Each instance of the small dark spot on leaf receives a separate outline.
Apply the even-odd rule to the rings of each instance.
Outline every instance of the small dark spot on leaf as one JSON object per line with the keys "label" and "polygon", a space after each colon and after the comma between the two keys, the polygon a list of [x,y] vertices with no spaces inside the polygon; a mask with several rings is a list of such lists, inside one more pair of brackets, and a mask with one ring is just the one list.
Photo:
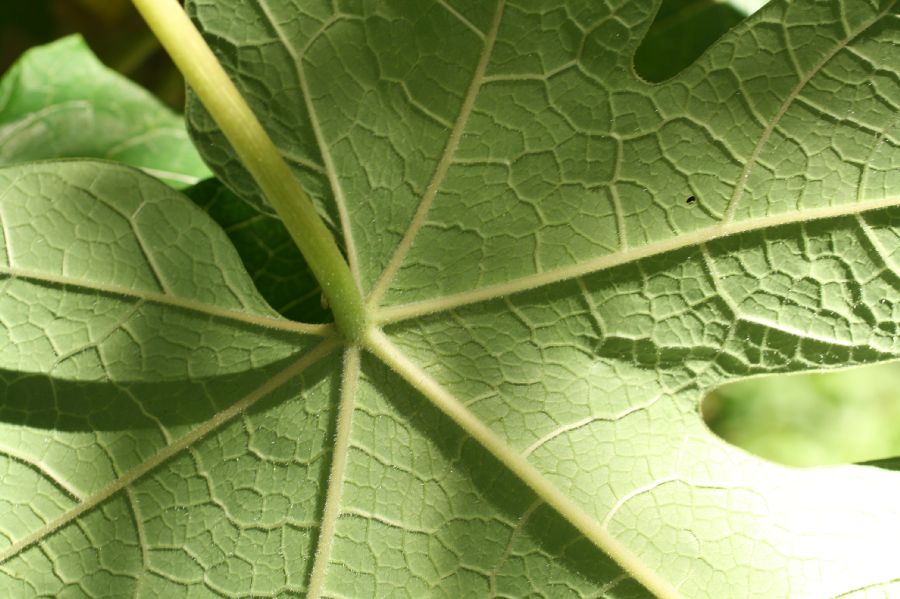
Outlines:
{"label": "small dark spot on leaf", "polygon": [[696,203],[697,200],[695,196],[692,195],[688,197],[686,201],[689,205]]}

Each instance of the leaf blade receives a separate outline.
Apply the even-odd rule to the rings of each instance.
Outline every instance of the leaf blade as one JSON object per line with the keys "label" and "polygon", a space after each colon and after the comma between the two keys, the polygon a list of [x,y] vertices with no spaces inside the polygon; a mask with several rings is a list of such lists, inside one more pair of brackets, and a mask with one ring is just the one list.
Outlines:
{"label": "leaf blade", "polygon": [[27,161],[70,157],[107,159],[140,168],[177,188],[186,187],[208,176],[209,172],[189,140],[182,121],[147,92],[101,64],[79,36],[71,36],[28,52],[0,79],[0,165],[8,165]]}

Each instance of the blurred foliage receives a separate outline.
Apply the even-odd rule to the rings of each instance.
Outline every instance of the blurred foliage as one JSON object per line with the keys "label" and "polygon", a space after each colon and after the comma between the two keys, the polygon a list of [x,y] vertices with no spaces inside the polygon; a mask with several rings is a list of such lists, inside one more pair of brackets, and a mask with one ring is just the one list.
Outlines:
{"label": "blurred foliage", "polygon": [[163,106],[153,94],[99,62],[79,34],[73,35],[30,49],[0,77],[0,167],[29,161],[59,158],[95,158],[115,161],[142,169],[177,189],[192,185],[211,176],[186,131],[183,117]]}
{"label": "blurred foliage", "polygon": [[[900,362],[885,365],[823,374],[765,377],[729,385],[713,392],[704,402],[703,409],[709,426],[726,440],[770,460],[796,466],[858,462],[900,456]],[[75,32],[80,32],[105,64],[137,81],[171,106],[181,110],[184,99],[182,79],[127,0],[0,0],[0,72],[5,71],[26,49]],[[746,15],[758,9],[766,0],[664,0],[655,20],[635,57],[635,71],[652,82],[672,77],[695,60],[711,44]],[[872,465],[898,468],[899,460],[885,460]]]}
{"label": "blurred foliage", "polygon": [[808,466],[849,463],[876,460],[900,455],[900,361],[886,364],[818,374],[762,377],[724,386],[707,397],[704,403],[704,415],[710,427],[724,439],[762,457],[792,466]]}
{"label": "blurred foliage", "polygon": [[765,4],[767,0],[663,0],[655,19],[638,49],[634,58],[634,66],[637,73],[647,81],[660,82],[676,75],[695,60],[720,37],[747,16]]}
{"label": "blurred foliage", "polygon": [[105,64],[134,80],[152,92],[170,107],[181,110],[184,102],[184,90],[183,79],[134,9],[130,0],[0,0],[0,72],[5,72],[25,50],[51,41],[72,33],[81,33],[93,50]]}

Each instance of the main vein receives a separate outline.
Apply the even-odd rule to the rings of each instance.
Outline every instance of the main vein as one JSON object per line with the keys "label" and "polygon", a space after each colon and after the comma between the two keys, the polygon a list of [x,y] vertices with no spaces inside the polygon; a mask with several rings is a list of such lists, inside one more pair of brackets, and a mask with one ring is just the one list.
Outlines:
{"label": "main vein", "polygon": [[553,484],[521,455],[517,453],[471,412],[455,397],[440,385],[393,344],[380,330],[373,329],[366,339],[367,348],[423,395],[532,489],[543,500],[557,511],[592,542],[609,555],[622,567],[649,590],[661,598],[681,597],[679,592],[616,539],[593,517],[588,514],[577,504]]}
{"label": "main vein", "polygon": [[26,536],[0,551],[0,565],[4,562],[58,531],[82,515],[97,507],[111,497],[185,449],[196,443],[207,435],[228,422],[329,354],[341,343],[334,335],[324,340],[284,369],[238,401],[215,415],[171,444],[165,447],[121,476],[86,498],[71,509]]}
{"label": "main vein", "polygon": [[861,214],[866,212],[900,205],[900,196],[869,201],[805,210],[738,221],[726,222],[686,234],[600,256],[578,263],[539,273],[527,275],[508,281],[450,295],[380,309],[376,312],[374,321],[382,325],[409,319],[424,315],[452,310],[467,305],[488,301],[588,275],[643,259],[703,244],[714,240],[745,233],[787,225]]}
{"label": "main vein", "polygon": [[490,29],[484,40],[481,54],[455,123],[436,168],[408,228],[371,292],[366,304],[371,308],[375,306],[386,291],[424,222],[436,195],[449,169],[450,165],[475,104],[494,45],[502,18],[505,0],[498,0]]}
{"label": "main vein", "polygon": [[359,378],[360,366],[359,348],[353,346],[345,350],[340,403],[338,412],[335,443],[324,508],[313,565],[307,591],[307,599],[318,599],[321,595],[326,571],[329,561],[336,523],[341,510],[341,501],[352,427],[352,418],[355,407],[355,395]]}
{"label": "main vein", "polygon": [[93,281],[89,281],[13,267],[0,267],[0,275],[42,283],[86,290],[98,293],[130,298],[156,304],[175,307],[210,316],[245,323],[257,325],[265,328],[319,336],[329,336],[333,330],[332,325],[306,324],[272,316],[267,316],[206,304],[199,301],[166,294],[117,286]]}

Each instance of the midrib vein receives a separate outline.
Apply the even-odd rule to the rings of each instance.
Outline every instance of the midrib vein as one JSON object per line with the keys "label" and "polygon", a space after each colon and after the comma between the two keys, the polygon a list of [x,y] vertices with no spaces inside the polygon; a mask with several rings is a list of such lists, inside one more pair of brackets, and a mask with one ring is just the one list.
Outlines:
{"label": "midrib vein", "polygon": [[888,13],[895,3],[890,1],[884,9],[842,40],[804,75],[800,79],[785,99],[774,116],[766,126],[756,144],[739,177],[733,193],[724,213],[723,222],[730,222],[733,218],[739,202],[743,195],[747,181],[756,163],[763,148],[766,144],[775,128],[800,93],[814,76],[819,73],[824,66],[833,59],[838,52],[845,48],[858,36]]}
{"label": "midrib vein", "polygon": [[7,275],[14,278],[67,287],[105,294],[131,298],[150,303],[175,307],[218,318],[256,325],[269,329],[327,337],[333,330],[333,326],[301,323],[288,320],[247,313],[202,303],[197,301],[159,293],[116,286],[93,281],[88,282],[69,277],[33,271],[26,269],[4,267],[0,266],[0,275]]}
{"label": "midrib vein", "polygon": [[234,404],[221,411],[194,429],[93,494],[71,509],[33,532],[0,551],[0,564],[1,564],[61,529],[79,517],[95,508],[163,463],[231,420],[326,356],[340,344],[337,338],[333,337],[324,340],[284,369]]}
{"label": "midrib vein", "polygon": [[294,65],[294,69],[312,130],[318,147],[321,153],[323,164],[341,224],[349,268],[358,285],[359,281],[358,256],[352,232],[351,223],[344,196],[333,160],[325,140],[312,98],[302,63],[302,56],[298,54],[290,40],[272,14],[267,0],[259,2],[261,10],[277,35],[282,45],[291,58]]}
{"label": "midrib vein", "polygon": [[324,507],[315,555],[307,592],[307,599],[317,599],[321,596],[331,552],[337,520],[340,515],[344,476],[346,471],[352,425],[352,418],[355,407],[355,396],[359,378],[360,366],[360,356],[358,347],[352,346],[345,351],[341,386],[341,391],[336,430],[335,442]]}
{"label": "midrib vein", "polygon": [[485,72],[493,50],[503,13],[505,0],[498,0],[490,30],[484,40],[481,54],[455,123],[440,159],[407,230],[372,290],[367,301],[368,306],[374,307],[388,288],[426,218],[435,197],[447,173],[472,111],[483,81]]}
{"label": "midrib vein", "polygon": [[560,490],[522,456],[518,454],[449,392],[441,386],[393,344],[380,330],[375,329],[370,332],[366,342],[367,348],[458,425],[536,493],[543,500],[649,590],[661,598],[674,598],[682,596],[669,582],[663,579],[602,527],[600,523]]}
{"label": "midrib vein", "polygon": [[891,197],[878,200],[815,209],[801,210],[790,213],[722,223],[687,234],[597,257],[586,261],[480,288],[432,299],[423,300],[406,304],[381,308],[375,313],[375,322],[384,325],[430,314],[452,310],[463,306],[492,300],[584,276],[640,260],[735,235],[788,225],[853,215],[900,205],[900,197]]}

